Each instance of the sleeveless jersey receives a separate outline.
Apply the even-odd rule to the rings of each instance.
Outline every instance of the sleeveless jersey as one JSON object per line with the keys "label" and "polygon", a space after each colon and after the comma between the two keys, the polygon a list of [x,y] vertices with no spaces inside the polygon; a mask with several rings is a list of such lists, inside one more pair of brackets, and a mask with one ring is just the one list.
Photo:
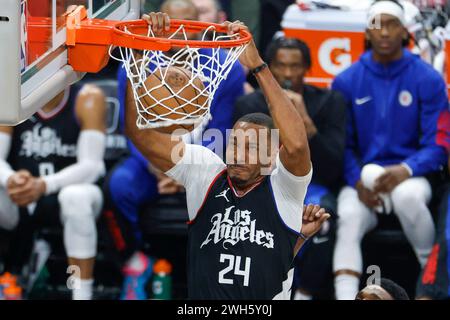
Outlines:
{"label": "sleeveless jersey", "polygon": [[50,115],[46,118],[37,113],[22,123],[14,127],[11,148],[8,158],[8,162],[14,170],[27,169],[33,176],[43,176],[53,174],[77,162],[77,144],[80,128],[75,116],[75,100],[77,95],[78,89],[72,88],[67,90],[60,106],[53,110]]}
{"label": "sleeveless jersey", "polygon": [[278,212],[272,190],[270,177],[266,177],[262,182],[242,197],[236,195],[225,170],[219,174],[211,185],[203,204],[194,220],[190,222],[188,232],[188,290],[190,299],[260,299],[289,298],[292,281],[294,250],[298,235],[289,229],[284,223]]}

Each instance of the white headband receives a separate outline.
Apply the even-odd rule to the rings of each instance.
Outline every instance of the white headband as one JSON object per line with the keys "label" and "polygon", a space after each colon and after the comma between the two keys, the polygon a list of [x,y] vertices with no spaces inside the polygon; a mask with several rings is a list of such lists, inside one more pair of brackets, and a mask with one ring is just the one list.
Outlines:
{"label": "white headband", "polygon": [[386,14],[391,15],[399,19],[403,26],[406,26],[405,14],[403,9],[397,4],[391,1],[381,1],[374,3],[369,10],[368,17],[368,19],[369,23],[373,21],[373,19],[382,14]]}

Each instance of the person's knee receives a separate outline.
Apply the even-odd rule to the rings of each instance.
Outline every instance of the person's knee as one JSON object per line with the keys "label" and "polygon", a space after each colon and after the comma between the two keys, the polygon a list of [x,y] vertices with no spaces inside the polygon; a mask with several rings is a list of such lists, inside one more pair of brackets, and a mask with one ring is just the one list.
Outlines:
{"label": "person's knee", "polygon": [[338,222],[338,226],[358,225],[361,224],[363,215],[361,214],[361,210],[360,206],[356,203],[357,201],[357,197],[352,199],[339,197],[337,211],[339,217]]}
{"label": "person's knee", "polygon": [[100,212],[102,205],[102,194],[100,188],[94,185],[74,185],[63,188],[58,195],[58,200],[60,204],[63,224],[70,223],[72,227],[72,230],[82,235],[90,234],[90,233],[95,232],[95,221],[97,216]]}
{"label": "person's knee", "polygon": [[61,217],[64,228],[64,241],[68,257],[83,259],[94,257],[96,253],[97,230],[96,227],[96,216],[101,212],[103,198],[100,188],[94,185],[87,185],[75,185],[66,187],[62,189],[58,196],[58,200],[61,208]]}
{"label": "person's knee", "polygon": [[337,238],[341,241],[345,239],[352,241],[360,241],[365,231],[372,222],[365,220],[368,218],[366,213],[367,209],[359,200],[356,191],[349,188],[343,190],[339,196],[337,210],[338,215],[337,224]]}
{"label": "person's knee", "polygon": [[362,236],[362,232],[361,231],[363,223],[361,216],[358,212],[350,210],[346,212],[345,217],[339,217],[337,221],[336,228],[336,241],[347,241],[356,242],[361,240]]}
{"label": "person's knee", "polygon": [[417,217],[418,216],[413,216],[422,212],[416,209],[427,205],[427,198],[429,198],[428,194],[429,190],[420,187],[415,185],[414,183],[404,182],[396,187],[391,193],[391,197],[394,208],[394,212],[398,215],[407,215],[413,224]]}

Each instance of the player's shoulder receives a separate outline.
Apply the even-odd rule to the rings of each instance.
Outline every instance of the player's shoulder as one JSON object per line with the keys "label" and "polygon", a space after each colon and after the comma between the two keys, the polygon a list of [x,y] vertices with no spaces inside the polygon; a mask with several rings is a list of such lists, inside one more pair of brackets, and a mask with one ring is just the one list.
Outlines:
{"label": "player's shoulder", "polygon": [[406,80],[411,81],[413,85],[417,88],[417,94],[424,99],[434,99],[437,94],[443,99],[446,99],[445,94],[446,90],[446,86],[444,78],[433,66],[426,62],[417,55],[409,54],[415,57],[409,62],[410,73],[405,74]]}
{"label": "player's shoulder", "polygon": [[411,65],[414,69],[415,74],[419,77],[414,77],[416,80],[430,82],[434,84],[440,83],[444,83],[444,79],[440,73],[436,70],[435,70],[433,66],[428,63],[424,61],[419,57],[417,55],[417,58],[412,60],[412,64]]}

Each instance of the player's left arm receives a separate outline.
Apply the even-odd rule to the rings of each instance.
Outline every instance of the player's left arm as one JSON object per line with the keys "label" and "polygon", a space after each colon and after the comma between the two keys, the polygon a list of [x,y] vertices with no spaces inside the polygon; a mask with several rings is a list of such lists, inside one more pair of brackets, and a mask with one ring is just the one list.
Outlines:
{"label": "player's left arm", "polygon": [[[294,176],[301,177],[308,175],[311,170],[310,152],[308,144],[307,134],[304,126],[304,122],[301,116],[288,96],[278,83],[269,69],[267,67],[256,74],[256,78],[266,98],[275,126],[279,131],[280,141],[282,145],[280,152],[280,159],[284,167]],[[253,39],[248,45],[240,57],[240,61],[242,65],[252,70],[262,65],[264,62],[260,56]],[[245,25],[238,21],[233,23],[225,22],[229,30],[229,34],[234,34],[238,32],[242,29],[249,30]]]}
{"label": "player's left arm", "polygon": [[106,141],[106,105],[104,93],[97,87],[91,84],[83,86],[76,99],[75,110],[76,117],[79,122],[81,130],[78,138],[77,147],[77,162],[52,175],[41,177],[45,184],[45,193],[49,194],[57,192],[64,187],[69,185],[81,183],[93,183],[101,177],[105,173],[104,156]]}
{"label": "player's left arm", "polygon": [[[245,74],[243,68],[237,61],[226,78],[221,84],[216,91],[215,96],[210,108],[212,118],[205,129],[218,129],[222,133],[222,137],[224,137],[224,145],[226,145],[226,133],[227,129],[232,128],[234,123],[233,118],[236,100],[244,94]],[[208,146],[212,142],[207,140],[202,142],[204,146]]]}

